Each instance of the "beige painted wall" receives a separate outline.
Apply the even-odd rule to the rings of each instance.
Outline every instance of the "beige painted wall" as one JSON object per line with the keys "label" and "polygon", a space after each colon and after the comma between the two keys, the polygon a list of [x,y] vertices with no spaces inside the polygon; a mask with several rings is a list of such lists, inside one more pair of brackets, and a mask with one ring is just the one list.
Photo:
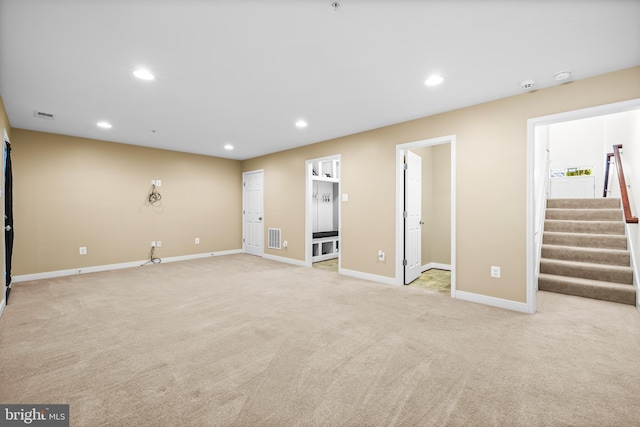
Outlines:
{"label": "beige painted wall", "polygon": [[[612,73],[394,125],[245,161],[241,164],[244,171],[265,169],[265,227],[280,227],[290,247],[285,251],[269,250],[264,252],[300,260],[304,259],[305,200],[304,160],[336,154],[342,154],[342,193],[349,193],[349,201],[342,203],[342,268],[391,278],[395,277],[395,150],[397,144],[456,134],[457,150],[456,168],[457,204],[457,290],[475,293],[519,302],[526,302],[526,265],[527,119],[632,99],[640,97],[640,66]],[[490,277],[490,265],[502,266],[502,277],[497,279]],[[377,252],[380,248],[386,252],[386,262],[377,261]]]}
{"label": "beige painted wall", "polygon": [[[14,275],[19,275],[135,261],[148,259],[151,241],[162,240],[162,246],[154,253],[159,258],[241,249],[241,175],[240,162],[236,161],[39,132],[12,129],[14,185],[15,228]],[[162,180],[162,186],[158,188],[162,196],[160,208],[145,204],[153,178]],[[80,246],[87,246],[87,255],[79,255]],[[200,238],[200,245],[194,245],[195,236]]]}
{"label": "beige painted wall", "polygon": [[10,139],[11,137],[11,132],[10,123],[1,95],[0,97],[0,133],[2,128],[4,128],[8,135]]}
{"label": "beige painted wall", "polygon": [[445,264],[451,264],[451,144],[441,144],[432,147],[433,151],[432,164],[432,181],[433,179],[431,214],[432,240],[431,245],[432,258],[430,262]]}

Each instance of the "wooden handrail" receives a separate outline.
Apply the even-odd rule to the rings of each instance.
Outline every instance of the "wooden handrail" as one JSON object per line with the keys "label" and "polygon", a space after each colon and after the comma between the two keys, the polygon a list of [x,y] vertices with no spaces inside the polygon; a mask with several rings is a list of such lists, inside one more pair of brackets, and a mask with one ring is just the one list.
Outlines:
{"label": "wooden handrail", "polygon": [[618,175],[622,202],[625,219],[626,223],[638,223],[638,218],[633,216],[631,212],[627,189],[624,174],[623,168],[620,155],[621,144],[613,146],[615,160],[616,162],[616,168]]}
{"label": "wooden handrail", "polygon": [[603,197],[604,198],[606,198],[609,191],[608,189],[609,181],[610,165],[611,157],[615,156],[614,155],[613,153],[607,153],[606,158],[605,174],[604,178]]}

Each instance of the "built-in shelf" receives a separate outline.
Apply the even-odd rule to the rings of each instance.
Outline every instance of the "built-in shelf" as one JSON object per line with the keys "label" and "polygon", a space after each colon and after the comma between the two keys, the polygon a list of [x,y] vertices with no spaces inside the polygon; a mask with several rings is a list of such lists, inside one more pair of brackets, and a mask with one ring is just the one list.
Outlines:
{"label": "built-in shelf", "polygon": [[317,262],[335,258],[339,257],[339,236],[332,236],[323,238],[313,239],[312,244],[312,262]]}
{"label": "built-in shelf", "polygon": [[339,219],[339,193],[340,173],[340,159],[335,157],[317,160],[312,163],[313,199],[312,207],[313,217],[312,262],[318,262],[339,257],[340,239],[337,232]]}
{"label": "built-in shelf", "polygon": [[316,180],[332,182],[339,182],[340,177],[339,174],[340,169],[339,166],[339,159],[330,159],[328,160],[321,160],[314,162],[312,166],[313,174],[312,178]]}

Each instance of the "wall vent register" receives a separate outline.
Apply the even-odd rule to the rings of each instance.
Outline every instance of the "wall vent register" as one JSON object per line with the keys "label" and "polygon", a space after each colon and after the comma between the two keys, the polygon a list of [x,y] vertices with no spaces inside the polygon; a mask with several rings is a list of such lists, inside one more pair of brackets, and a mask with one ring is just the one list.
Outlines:
{"label": "wall vent register", "polygon": [[271,249],[281,249],[281,229],[273,228],[269,228],[268,231],[268,248]]}

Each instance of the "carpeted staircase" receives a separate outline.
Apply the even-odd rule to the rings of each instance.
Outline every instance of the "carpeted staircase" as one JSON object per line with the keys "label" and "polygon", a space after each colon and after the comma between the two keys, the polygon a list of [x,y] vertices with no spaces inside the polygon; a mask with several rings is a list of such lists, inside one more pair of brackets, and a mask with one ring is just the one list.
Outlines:
{"label": "carpeted staircase", "polygon": [[636,305],[636,293],[633,283],[633,276],[625,231],[625,224],[619,199],[602,198],[592,199],[549,199],[547,203],[538,286],[539,290],[548,291],[627,304]]}

